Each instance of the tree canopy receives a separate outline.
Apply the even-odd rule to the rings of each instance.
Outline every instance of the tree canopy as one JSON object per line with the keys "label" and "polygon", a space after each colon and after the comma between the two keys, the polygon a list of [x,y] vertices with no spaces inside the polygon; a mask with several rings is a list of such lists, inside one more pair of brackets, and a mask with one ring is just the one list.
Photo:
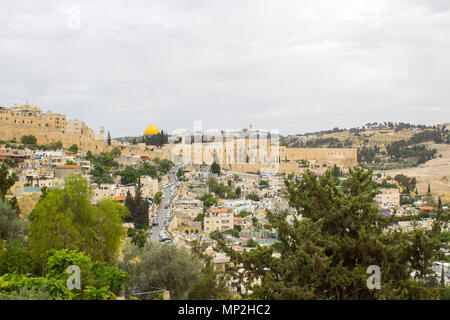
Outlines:
{"label": "tree canopy", "polygon": [[185,248],[149,242],[142,248],[129,244],[127,244],[123,250],[124,254],[123,259],[118,266],[130,274],[128,285],[129,294],[133,294],[133,292],[146,292],[158,289],[170,290],[171,299],[181,299],[186,298],[190,290],[201,277],[202,263],[198,257]]}
{"label": "tree canopy", "polygon": [[71,249],[83,251],[98,260],[112,261],[116,257],[120,244],[120,239],[125,233],[122,224],[122,217],[129,215],[129,211],[122,205],[108,199],[100,200],[96,206],[90,203],[92,196],[92,188],[85,179],[78,175],[71,175],[66,178],[62,187],[51,190],[44,199],[40,201],[32,211],[29,238],[30,246],[34,255],[38,257],[49,249]]}
{"label": "tree canopy", "polygon": [[[280,242],[270,247],[258,247],[247,252],[237,252],[227,246],[224,241],[219,241],[219,248],[230,256],[233,267],[229,266],[229,275],[236,280],[236,286],[242,286],[254,293],[245,296],[262,299],[428,299],[436,297],[437,291],[426,286],[427,279],[432,273],[431,267],[433,259],[439,257],[441,244],[430,232],[419,228],[409,232],[387,229],[390,222],[388,218],[380,214],[380,210],[374,198],[378,191],[372,182],[372,172],[359,168],[349,169],[349,178],[342,182],[337,181],[330,168],[324,176],[318,176],[308,170],[298,179],[291,181],[286,180],[287,194],[290,205],[301,215],[302,219],[293,218],[293,223],[288,222],[286,212],[281,214],[268,213],[268,229],[276,229]],[[378,265],[381,270],[381,290],[369,290],[365,282],[369,276],[366,272],[370,265]],[[410,276],[414,270],[415,277]],[[276,250],[279,256],[274,255]]]}

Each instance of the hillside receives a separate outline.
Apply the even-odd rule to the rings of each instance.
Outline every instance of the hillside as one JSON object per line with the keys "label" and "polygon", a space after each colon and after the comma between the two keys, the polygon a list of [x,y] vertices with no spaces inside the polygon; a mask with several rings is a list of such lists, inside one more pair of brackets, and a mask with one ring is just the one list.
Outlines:
{"label": "hillside", "polygon": [[398,174],[403,174],[409,177],[415,177],[417,181],[417,187],[419,194],[423,194],[427,192],[428,184],[430,184],[431,190],[436,195],[441,196],[444,203],[450,201],[450,144],[436,144],[430,143],[426,145],[429,148],[436,148],[438,152],[443,157],[438,157],[418,166],[414,168],[408,168],[392,170],[386,170],[385,174],[393,177]]}

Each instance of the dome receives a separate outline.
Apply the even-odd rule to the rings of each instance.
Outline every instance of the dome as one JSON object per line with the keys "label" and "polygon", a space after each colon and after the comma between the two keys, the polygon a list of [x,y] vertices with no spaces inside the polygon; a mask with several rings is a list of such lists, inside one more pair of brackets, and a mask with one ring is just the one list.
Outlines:
{"label": "dome", "polygon": [[154,135],[159,133],[159,129],[155,126],[153,125],[151,125],[147,127],[144,133],[144,135]]}

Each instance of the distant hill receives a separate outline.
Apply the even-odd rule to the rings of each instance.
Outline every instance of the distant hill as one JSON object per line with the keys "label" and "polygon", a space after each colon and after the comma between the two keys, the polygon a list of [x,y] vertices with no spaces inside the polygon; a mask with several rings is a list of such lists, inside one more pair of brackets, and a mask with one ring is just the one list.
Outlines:
{"label": "distant hill", "polygon": [[282,136],[280,144],[288,147],[321,148],[358,148],[358,162],[372,165],[378,169],[392,169],[410,167],[414,167],[432,159],[439,155],[436,149],[429,146],[430,143],[439,144],[450,144],[448,126],[443,125],[431,126],[406,124],[402,123],[369,123],[359,128],[343,129],[336,128],[329,130],[299,135]]}

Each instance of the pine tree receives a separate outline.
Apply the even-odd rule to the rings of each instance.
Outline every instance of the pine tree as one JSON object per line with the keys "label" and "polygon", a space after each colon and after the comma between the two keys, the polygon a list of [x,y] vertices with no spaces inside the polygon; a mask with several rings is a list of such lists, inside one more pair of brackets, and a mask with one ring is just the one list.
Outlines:
{"label": "pine tree", "polygon": [[139,182],[135,190],[135,195],[133,199],[128,191],[127,193],[127,197],[124,204],[130,210],[131,214],[127,221],[135,224],[135,227],[140,228],[145,228],[149,226],[148,216],[149,204],[146,199],[142,198],[142,191],[141,186]]}
{"label": "pine tree", "polygon": [[211,166],[211,171],[212,173],[220,175],[220,165],[214,161]]}
{"label": "pine tree", "polygon": [[111,145],[111,136],[109,131],[108,130],[107,139],[107,144],[110,145]]}
{"label": "pine tree", "polygon": [[[302,216],[301,220],[294,218],[291,224],[287,219],[288,212],[274,214],[269,212],[267,229],[276,229],[280,242],[270,247],[258,247],[247,252],[238,252],[227,246],[226,241],[219,241],[219,249],[227,254],[231,260],[228,275],[237,279],[235,286],[243,286],[249,294],[243,294],[243,298],[264,299],[429,299],[437,297],[437,290],[426,287],[422,282],[412,279],[410,275],[412,271],[416,271],[417,280],[423,280],[432,273],[431,268],[432,262],[437,256],[442,243],[430,232],[420,229],[404,232],[387,229],[391,219],[380,214],[375,198],[378,191],[372,181],[372,172],[359,168],[349,169],[349,178],[344,182],[336,181],[330,169],[320,177],[308,170],[302,175],[302,180],[286,181],[289,204]],[[370,290],[367,286],[367,268],[372,265],[378,265],[382,271],[381,290]],[[275,250],[280,254],[277,258],[273,256]]]}
{"label": "pine tree", "polygon": [[[126,198],[124,202],[124,204],[128,209],[130,212],[134,212],[135,210],[134,205],[134,201],[132,196],[131,195],[130,191],[128,189],[127,193]],[[123,220],[127,222],[132,222],[132,216],[130,215]]]}

